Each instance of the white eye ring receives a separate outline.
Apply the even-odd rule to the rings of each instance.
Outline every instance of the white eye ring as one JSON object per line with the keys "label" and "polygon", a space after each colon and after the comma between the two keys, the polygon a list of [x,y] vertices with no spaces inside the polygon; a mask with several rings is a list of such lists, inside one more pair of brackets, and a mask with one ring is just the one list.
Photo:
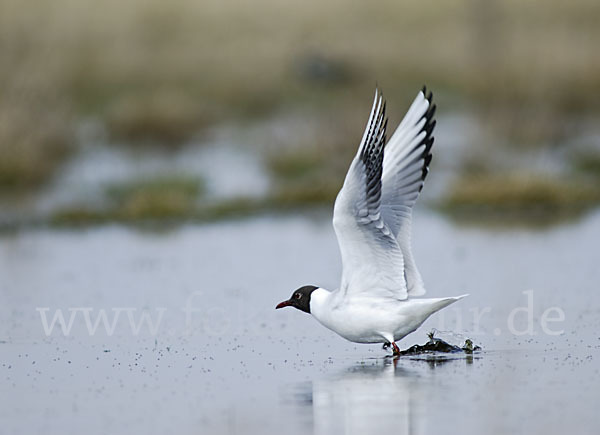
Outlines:
{"label": "white eye ring", "polygon": [[302,294],[298,293],[297,292],[294,296],[295,299],[300,299],[302,296]]}

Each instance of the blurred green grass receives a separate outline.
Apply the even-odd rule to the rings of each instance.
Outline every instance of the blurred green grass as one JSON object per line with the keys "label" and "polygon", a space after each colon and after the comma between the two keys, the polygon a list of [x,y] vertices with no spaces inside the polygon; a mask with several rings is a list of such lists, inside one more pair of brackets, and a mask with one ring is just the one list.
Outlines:
{"label": "blurred green grass", "polygon": [[515,214],[528,214],[535,215],[539,214],[554,215],[570,210],[574,215],[600,203],[600,191],[597,187],[597,180],[593,182],[589,180],[562,178],[551,178],[547,176],[517,173],[500,175],[482,174],[461,177],[451,188],[449,194],[441,204],[442,208],[449,212],[457,215],[464,214],[495,214],[499,216]]}
{"label": "blurred green grass", "polygon": [[[569,122],[583,114],[597,114],[600,108],[600,57],[596,55],[600,38],[600,1],[576,0],[567,3],[556,0],[450,0],[443,2],[404,1],[356,2],[280,2],[273,0],[258,0],[251,2],[131,0],[127,2],[78,0],[0,0],[0,191],[36,187],[48,180],[74,148],[78,125],[89,117],[101,120],[114,142],[127,145],[143,144],[178,146],[202,129],[220,122],[266,116],[290,106],[302,106],[347,121],[334,132],[338,142],[329,149],[316,144],[301,153],[268,158],[270,170],[284,183],[274,195],[291,200],[327,201],[335,194],[352,153],[347,144],[356,142],[365,113],[356,103],[370,93],[377,80],[390,100],[409,101],[424,83],[435,89],[439,100],[454,108],[467,104],[478,109],[486,126],[509,142],[538,144],[556,141],[570,133]],[[344,158],[330,159],[322,150],[343,152]],[[322,122],[323,138],[332,125]]]}
{"label": "blurred green grass", "polygon": [[113,203],[111,208],[116,216],[124,220],[131,220],[142,219],[150,217],[154,219],[184,217],[194,210],[198,199],[202,192],[202,184],[198,178],[179,175],[162,176],[109,185],[106,190],[110,199]]}
{"label": "blurred green grass", "polygon": [[132,222],[148,220],[156,221],[186,219],[197,212],[199,200],[203,193],[203,183],[199,178],[177,174],[165,174],[122,182],[116,182],[105,186],[105,192],[109,203],[100,208],[96,207],[91,207],[85,204],[71,206],[61,209],[52,215],[51,220],[54,224],[65,225],[86,225],[111,221]]}

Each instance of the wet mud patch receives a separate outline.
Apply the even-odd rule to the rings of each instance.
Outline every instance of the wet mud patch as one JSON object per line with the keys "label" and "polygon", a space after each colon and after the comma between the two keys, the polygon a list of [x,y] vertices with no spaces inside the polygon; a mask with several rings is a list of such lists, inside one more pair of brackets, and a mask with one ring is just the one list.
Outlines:
{"label": "wet mud patch", "polygon": [[398,356],[410,356],[435,355],[444,357],[444,355],[451,354],[459,355],[461,354],[472,355],[477,352],[481,351],[481,347],[473,343],[471,339],[466,339],[464,345],[461,347],[447,342],[434,336],[434,332],[428,333],[429,341],[423,345],[414,345],[407,349],[401,350]]}

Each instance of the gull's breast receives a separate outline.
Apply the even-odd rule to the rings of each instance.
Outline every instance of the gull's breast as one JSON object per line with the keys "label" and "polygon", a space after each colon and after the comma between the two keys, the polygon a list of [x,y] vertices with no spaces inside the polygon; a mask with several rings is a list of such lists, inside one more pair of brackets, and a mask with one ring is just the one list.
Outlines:
{"label": "gull's breast", "polygon": [[402,316],[398,316],[398,311],[393,303],[384,303],[380,301],[363,298],[347,300],[340,304],[331,306],[326,305],[310,310],[314,317],[324,326],[350,341],[361,343],[379,343],[386,342],[385,335],[392,336],[402,324]]}

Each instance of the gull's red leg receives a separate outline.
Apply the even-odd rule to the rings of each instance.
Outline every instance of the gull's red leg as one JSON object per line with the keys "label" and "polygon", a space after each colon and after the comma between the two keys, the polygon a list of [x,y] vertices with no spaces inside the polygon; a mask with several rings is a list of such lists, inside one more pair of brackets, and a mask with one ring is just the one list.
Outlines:
{"label": "gull's red leg", "polygon": [[397,346],[395,342],[392,342],[393,352],[394,355],[400,355],[400,350],[398,346]]}

